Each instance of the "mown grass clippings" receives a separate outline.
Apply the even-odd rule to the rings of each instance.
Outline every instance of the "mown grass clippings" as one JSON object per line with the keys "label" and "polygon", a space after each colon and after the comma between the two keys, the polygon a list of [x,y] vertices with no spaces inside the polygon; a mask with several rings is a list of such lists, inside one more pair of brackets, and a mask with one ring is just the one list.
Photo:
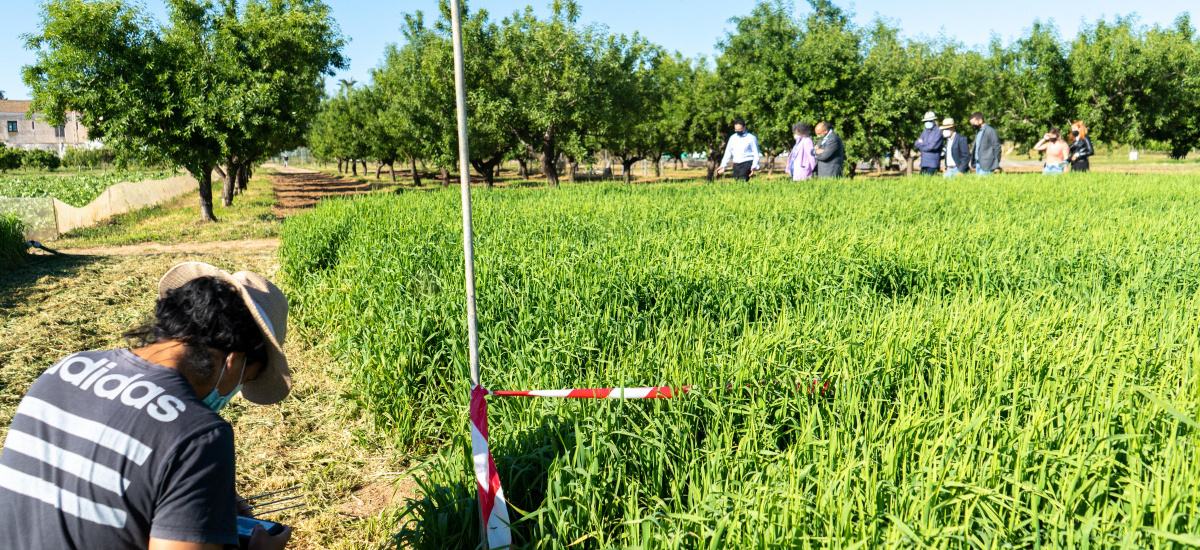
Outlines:
{"label": "mown grass clippings", "polygon": [[13,268],[21,265],[25,262],[27,254],[24,237],[25,225],[20,219],[11,215],[0,215],[0,270]]}
{"label": "mown grass clippings", "polygon": [[[290,549],[302,550],[374,548],[391,537],[403,498],[412,495],[412,480],[407,477],[407,456],[395,454],[384,439],[370,432],[367,421],[347,410],[341,396],[346,391],[342,377],[331,368],[330,358],[310,344],[322,338],[298,328],[289,331],[286,348],[293,376],[293,393],[277,406],[257,406],[236,398],[223,413],[234,426],[238,465],[237,490],[247,496],[300,484],[306,505],[271,517],[295,527]],[[276,280],[277,261],[271,251],[250,252],[234,249],[197,256],[185,253],[126,256],[40,256],[17,269],[0,272],[0,357],[0,441],[4,437],[20,399],[42,371],[66,355],[82,350],[127,347],[121,333],[147,320],[152,313],[159,277],[178,262],[200,259],[232,272],[248,268]],[[373,497],[362,492],[363,487],[398,487],[401,497],[388,502],[368,502],[364,514],[353,516],[340,511],[346,503]]]}
{"label": "mown grass clippings", "polygon": [[[690,384],[713,389],[732,382],[738,391],[695,391],[683,399],[636,402],[492,399],[490,441],[512,511],[517,544],[536,548],[649,548],[1006,547],[1173,548],[1200,529],[1200,466],[1194,422],[1200,414],[1200,255],[1200,206],[1193,178],[1075,174],[1060,177],[926,178],[670,186],[582,185],[554,190],[478,192],[474,195],[481,357],[484,384],[492,390]],[[466,432],[468,381],[458,193],[428,193],[330,202],[287,221],[280,248],[298,325],[324,336],[352,384],[350,397],[397,446],[441,451],[424,472],[423,498],[411,505],[395,544],[409,548],[474,548],[480,539]],[[789,382],[817,377],[836,381],[832,400],[789,388]]]}

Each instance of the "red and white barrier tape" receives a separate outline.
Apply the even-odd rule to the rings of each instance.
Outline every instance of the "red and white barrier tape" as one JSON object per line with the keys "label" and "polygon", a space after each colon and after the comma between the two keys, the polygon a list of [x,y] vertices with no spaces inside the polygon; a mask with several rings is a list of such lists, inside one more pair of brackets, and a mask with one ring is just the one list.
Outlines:
{"label": "red and white barrier tape", "polygon": [[690,391],[692,386],[682,386],[677,388],[667,387],[608,388],[582,389],[539,390],[517,391],[493,391],[489,393],[499,396],[515,396],[565,398],[625,399],[672,398]]}
{"label": "red and white barrier tape", "polygon": [[486,397],[490,392],[480,386],[475,386],[471,392],[470,410],[472,451],[481,515],[489,548],[502,548],[512,544],[507,505],[495,465],[489,450]]}
{"label": "red and white barrier tape", "polygon": [[[481,514],[485,528],[489,548],[501,548],[511,546],[512,542],[507,505],[488,442],[487,408],[486,399],[488,395],[523,397],[574,398],[595,399],[643,399],[674,398],[696,389],[692,386],[668,387],[606,388],[510,391],[490,391],[476,385],[471,391],[470,408],[472,451]],[[809,382],[807,390],[824,395],[830,388],[830,382],[815,378]],[[732,388],[734,384],[727,384],[724,389]],[[797,388],[803,387],[802,383],[796,382]]]}

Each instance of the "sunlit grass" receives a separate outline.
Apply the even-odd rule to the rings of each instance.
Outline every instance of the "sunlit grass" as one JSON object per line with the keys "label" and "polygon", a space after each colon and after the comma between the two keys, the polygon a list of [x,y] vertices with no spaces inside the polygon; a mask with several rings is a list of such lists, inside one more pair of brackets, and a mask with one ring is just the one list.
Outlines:
{"label": "sunlit grass", "polygon": [[[551,190],[477,192],[474,196],[483,384],[493,390],[690,384],[713,389],[732,382],[736,391],[699,391],[671,401],[627,402],[492,398],[491,441],[522,545],[546,548],[729,548],[972,547],[1176,548],[1200,542],[1200,461],[1196,445],[1200,410],[1200,206],[1194,178],[1090,174],[1059,177],[927,178],[668,186],[582,186]],[[399,543],[417,548],[474,548],[479,540],[466,430],[467,377],[459,195],[455,191],[331,201],[286,223],[280,252],[297,324],[323,335],[354,385],[351,396],[400,447],[441,449],[425,478],[425,500],[414,503]],[[816,376],[835,381],[832,398],[794,390],[792,383]]]}

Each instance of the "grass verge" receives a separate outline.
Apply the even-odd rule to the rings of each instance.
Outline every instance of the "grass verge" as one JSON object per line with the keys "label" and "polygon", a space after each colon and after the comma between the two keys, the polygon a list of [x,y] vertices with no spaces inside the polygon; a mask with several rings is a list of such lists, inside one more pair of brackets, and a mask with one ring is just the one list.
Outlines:
{"label": "grass verge", "polygon": [[213,212],[220,222],[212,223],[200,220],[198,191],[193,191],[161,204],[118,215],[96,225],[77,229],[62,235],[52,244],[59,248],[81,248],[103,246],[116,246],[151,242],[166,244],[186,242],[221,241],[277,237],[282,225],[271,209],[276,200],[265,170],[259,170],[252,178],[246,191],[235,198],[231,207],[221,207],[219,198],[220,182],[214,182],[215,203]]}

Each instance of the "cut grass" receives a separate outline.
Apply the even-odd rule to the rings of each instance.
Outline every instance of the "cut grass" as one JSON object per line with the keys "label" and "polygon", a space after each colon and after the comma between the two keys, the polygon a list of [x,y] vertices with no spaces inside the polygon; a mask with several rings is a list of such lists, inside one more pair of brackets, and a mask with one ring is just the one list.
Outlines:
{"label": "cut grass", "polygon": [[77,229],[62,235],[52,245],[61,248],[80,248],[102,246],[113,246],[153,242],[164,244],[191,242],[236,240],[277,237],[282,226],[272,209],[276,200],[265,170],[259,170],[251,180],[244,194],[234,197],[233,206],[227,208],[220,205],[220,181],[214,182],[214,215],[221,221],[214,223],[200,221],[198,191],[193,191],[161,204],[118,215],[98,225]]}
{"label": "cut grass", "polygon": [[[482,380],[490,389],[534,389],[691,384],[703,389],[679,399],[626,402],[496,398],[490,404],[491,445],[514,519],[517,545],[540,548],[1091,547],[1176,547],[1200,529],[1200,460],[1196,460],[1200,406],[1200,202],[1195,178],[1087,174],[1056,177],[926,178],[665,186],[598,185],[474,194]],[[399,445],[442,448],[397,543],[411,548],[475,548],[480,538],[466,416],[468,381],[459,198],[451,191],[329,202],[287,221],[281,247],[298,326],[329,337],[330,351],[354,380],[352,396]],[[836,381],[832,398],[795,390],[792,384],[816,376]]]}
{"label": "cut grass", "polygon": [[[294,384],[292,395],[278,406],[254,406],[238,397],[223,413],[233,423],[237,441],[239,493],[249,495],[300,485],[307,505],[272,517],[296,527],[290,549],[375,548],[395,530],[396,511],[384,509],[378,497],[395,487],[407,465],[345,407],[343,381],[329,369],[330,360],[308,344],[316,335],[293,329],[285,348],[291,362]],[[0,354],[0,439],[4,438],[18,402],[38,374],[59,359],[75,351],[128,346],[120,335],[127,329],[146,320],[152,312],[157,281],[166,270],[177,262],[199,259],[231,271],[250,269],[276,279],[274,255],[232,251],[213,255],[167,254],[121,257],[79,256],[34,256],[26,266],[0,273]],[[348,515],[342,508],[357,504],[356,492],[365,499],[377,495],[358,515]]]}

